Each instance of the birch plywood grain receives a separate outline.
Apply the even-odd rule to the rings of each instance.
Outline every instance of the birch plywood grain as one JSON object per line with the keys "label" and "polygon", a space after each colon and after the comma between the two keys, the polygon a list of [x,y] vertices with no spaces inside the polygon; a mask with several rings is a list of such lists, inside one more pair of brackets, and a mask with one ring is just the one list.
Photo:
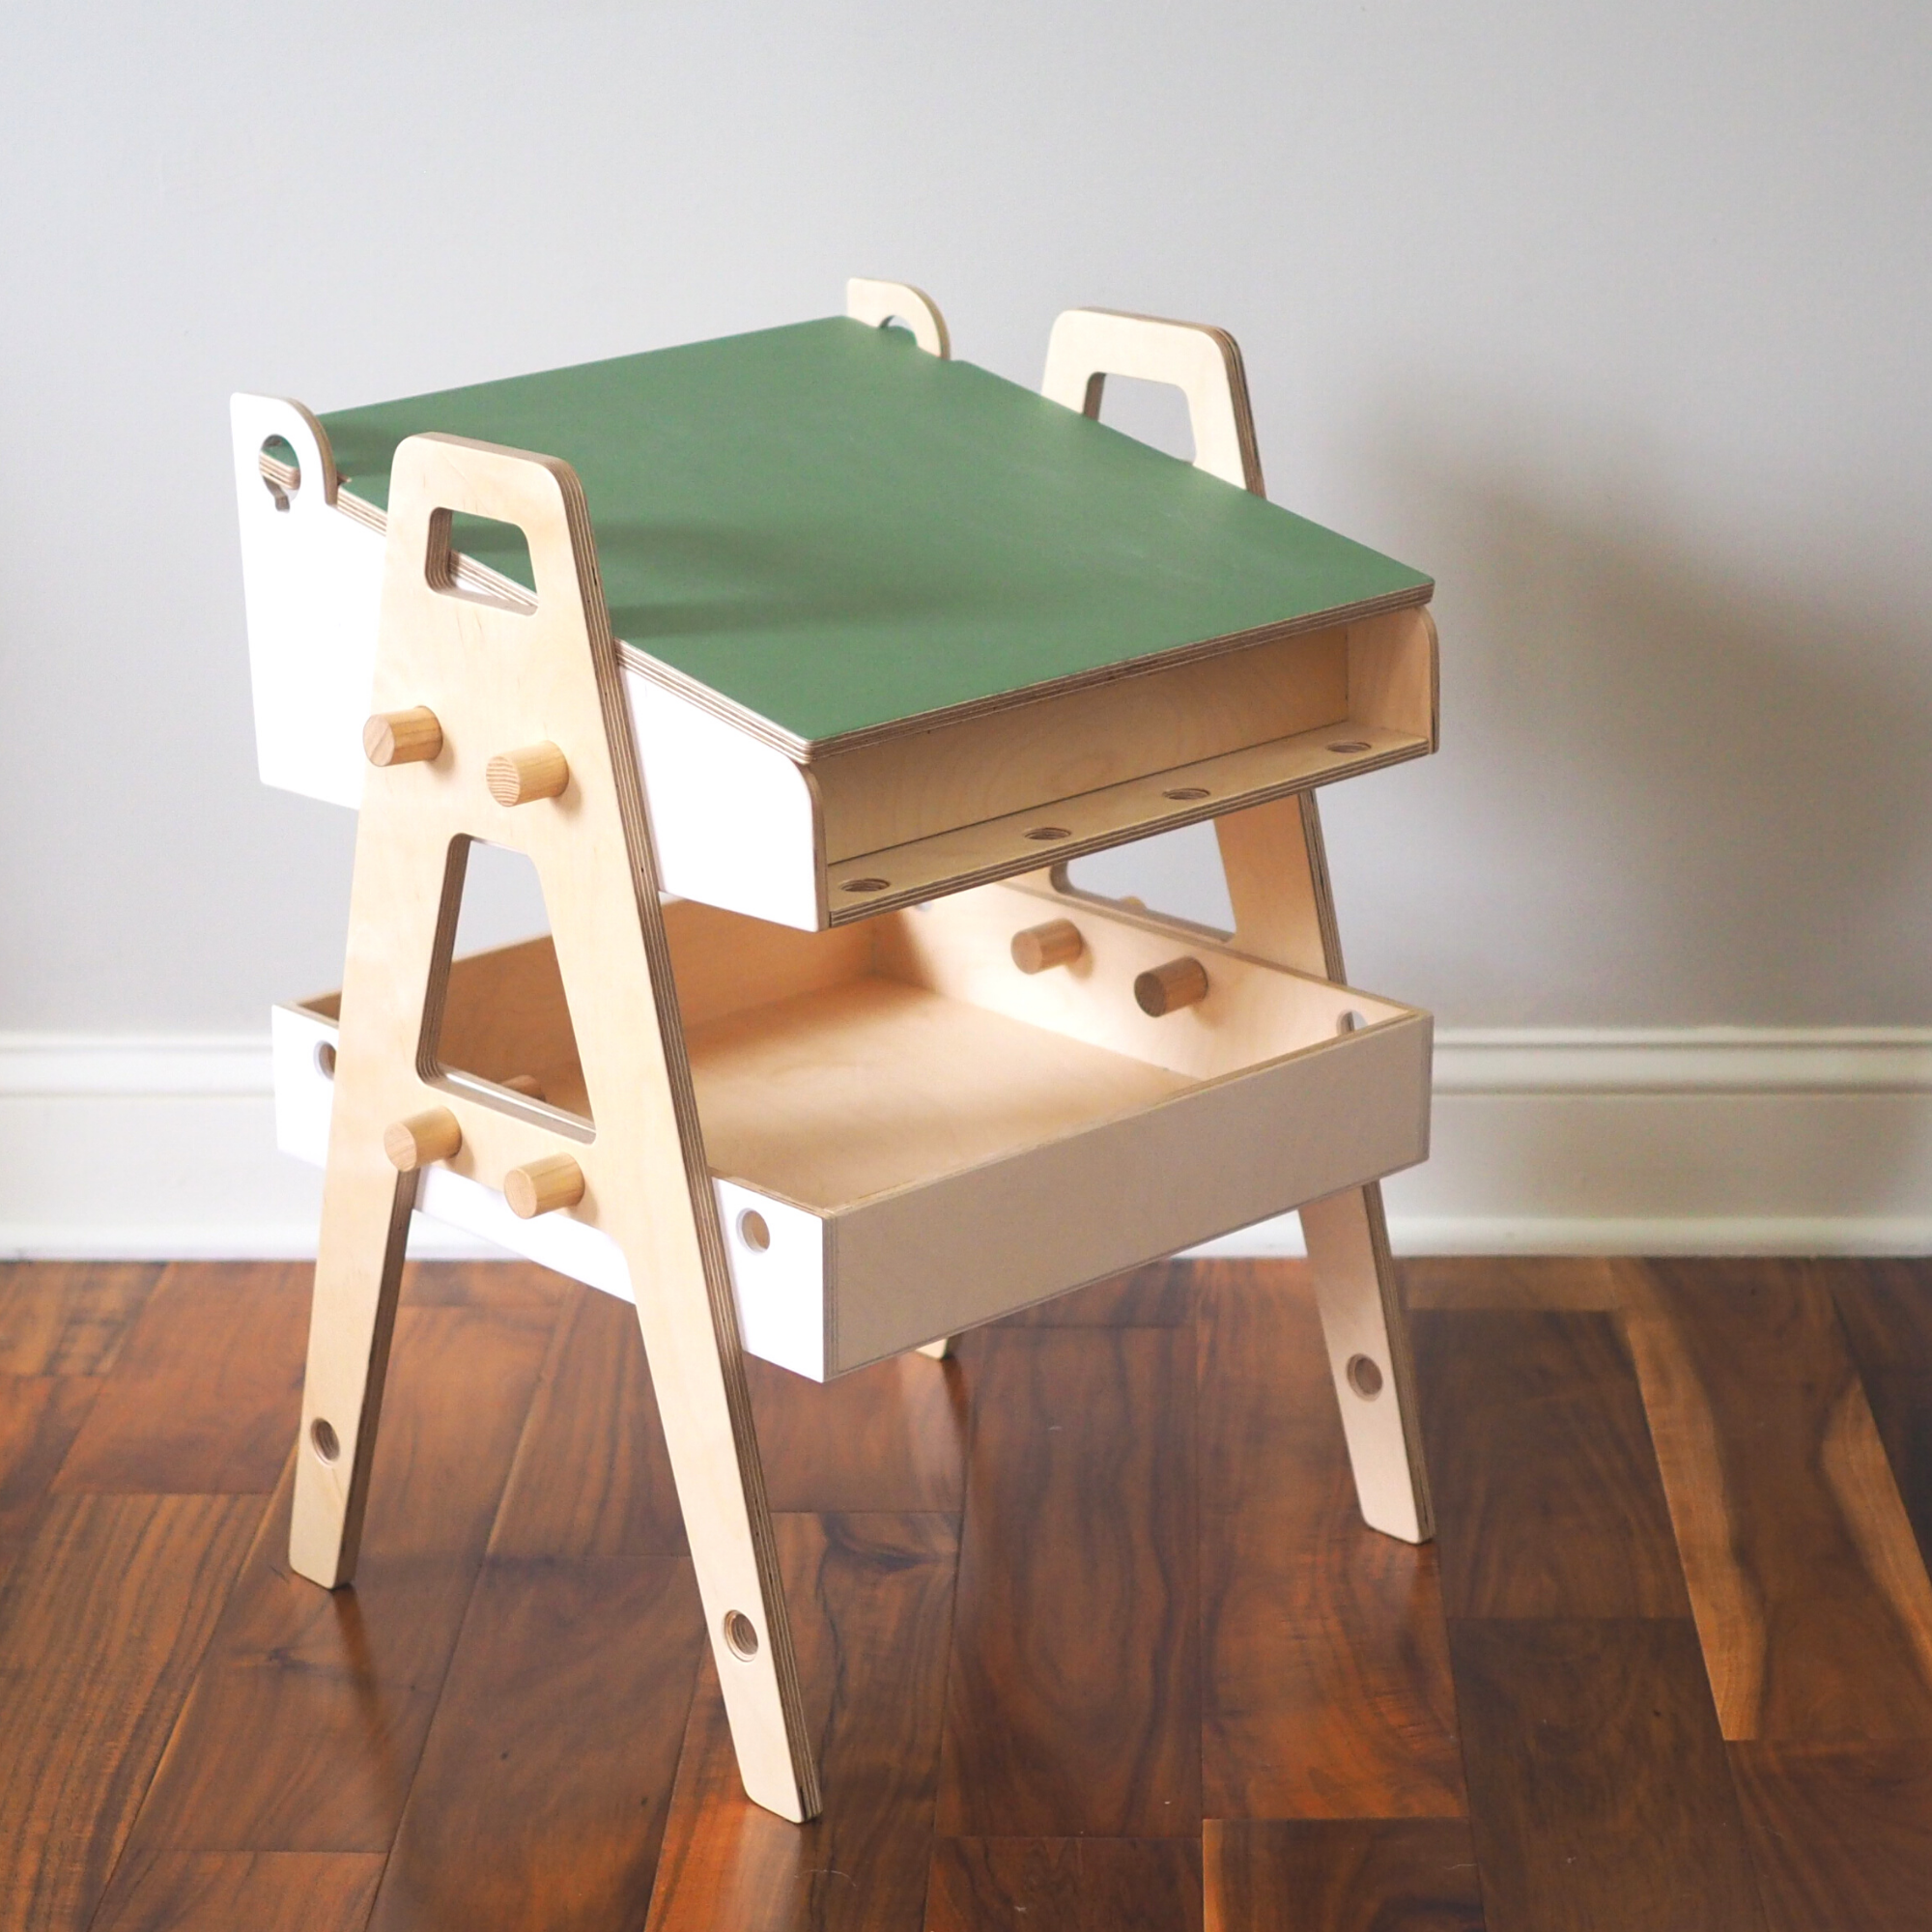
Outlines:
{"label": "birch plywood grain", "polygon": [[[924,354],[903,332],[837,318],[328,414],[322,418],[351,496],[383,507],[393,450],[407,435],[435,431],[544,451],[573,464],[588,492],[613,633],[675,687],[697,694],[793,753],[848,748],[905,723],[1099,677],[1123,665],[1248,641],[1428,600],[1427,578],[972,365]],[[514,541],[473,526],[460,547],[482,562],[516,573]]]}

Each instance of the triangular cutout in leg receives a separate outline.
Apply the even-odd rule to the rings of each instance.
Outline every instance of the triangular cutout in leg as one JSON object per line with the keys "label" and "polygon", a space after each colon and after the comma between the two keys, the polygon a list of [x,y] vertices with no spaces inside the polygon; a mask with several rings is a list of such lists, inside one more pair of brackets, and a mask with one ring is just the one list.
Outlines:
{"label": "triangular cutout in leg", "polygon": [[421,1058],[432,1083],[516,1113],[532,1104],[556,1110],[589,1133],[595,1123],[537,867],[524,852],[461,836],[451,841],[445,876],[442,928],[454,947],[444,999],[426,1013]]}

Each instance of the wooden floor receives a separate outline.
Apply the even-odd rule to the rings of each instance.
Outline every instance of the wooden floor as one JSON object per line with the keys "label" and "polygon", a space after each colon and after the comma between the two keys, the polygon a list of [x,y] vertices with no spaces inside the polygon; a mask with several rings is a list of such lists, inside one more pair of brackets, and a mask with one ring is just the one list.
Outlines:
{"label": "wooden floor", "polygon": [[0,1928],[50,1932],[373,1932],[807,1927],[1495,1932],[1905,1932],[1932,1915],[1932,1264],[1516,1262],[1408,1264],[1439,1544],[1417,1552],[1358,1525],[1306,1279],[1293,1264],[1152,1269],[967,1338],[950,1365],[910,1357],[822,1389],[754,1364],[763,1445],[826,1778],[826,1816],[801,1831],[746,1806],[737,1787],[632,1311],[523,1265],[418,1268],[405,1293],[357,1587],[331,1595],[289,1576],[286,1521],[308,1282],[295,1265],[0,1268]]}

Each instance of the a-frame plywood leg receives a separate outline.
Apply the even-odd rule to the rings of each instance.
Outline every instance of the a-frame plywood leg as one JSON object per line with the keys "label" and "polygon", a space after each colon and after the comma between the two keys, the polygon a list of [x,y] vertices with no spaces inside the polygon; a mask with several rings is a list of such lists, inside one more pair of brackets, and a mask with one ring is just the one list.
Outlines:
{"label": "a-frame plywood leg", "polygon": [[[1300,1212],[1362,1515],[1369,1525],[1408,1542],[1424,1542],[1435,1534],[1406,1324],[1388,1244],[1378,1182],[1306,1205]],[[1220,818],[1215,826],[1236,923],[1236,943],[1243,951],[1331,980],[1345,980],[1316,798],[1307,792]]]}
{"label": "a-frame plywood leg", "polygon": [[[731,1288],[687,1063],[644,808],[582,487],[565,464],[453,439],[418,436],[399,447],[392,471],[375,707],[394,723],[366,785],[360,824],[290,1555],[298,1572],[331,1587],[351,1577],[367,1490],[404,1238],[420,1159],[439,1159],[534,1212],[558,1200],[612,1236],[626,1257],[745,1789],[757,1804],[797,1821],[820,1805],[751,1410]],[[438,1066],[437,1033],[468,843],[478,837],[526,852],[542,882],[589,1099],[591,1122]],[[537,585],[534,613],[456,591],[448,563],[451,511],[514,523],[526,535]]]}

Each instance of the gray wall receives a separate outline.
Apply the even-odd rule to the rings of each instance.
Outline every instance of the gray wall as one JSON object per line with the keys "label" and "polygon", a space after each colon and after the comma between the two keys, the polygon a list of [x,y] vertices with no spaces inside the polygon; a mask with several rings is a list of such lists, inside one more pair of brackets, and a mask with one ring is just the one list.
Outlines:
{"label": "gray wall", "polygon": [[[230,389],[289,392],[322,408],[836,311],[848,271],[916,280],[942,300],[962,355],[1031,384],[1057,309],[1091,302],[1219,322],[1245,346],[1272,495],[1435,573],[1444,649],[1443,755],[1329,794],[1333,857],[1353,975],[1463,1025],[1932,1022],[1932,658],[1926,614],[1932,385],[1926,352],[1932,15],[1920,5],[1459,4],[919,7],[252,4],[12,10],[0,68],[0,595],[1,1030],[159,1032],[256,1028],[270,999],[336,982],[352,834],[349,816],[256,784],[224,426]],[[1205,905],[1214,894],[1187,841],[1148,862],[1154,896]]]}

